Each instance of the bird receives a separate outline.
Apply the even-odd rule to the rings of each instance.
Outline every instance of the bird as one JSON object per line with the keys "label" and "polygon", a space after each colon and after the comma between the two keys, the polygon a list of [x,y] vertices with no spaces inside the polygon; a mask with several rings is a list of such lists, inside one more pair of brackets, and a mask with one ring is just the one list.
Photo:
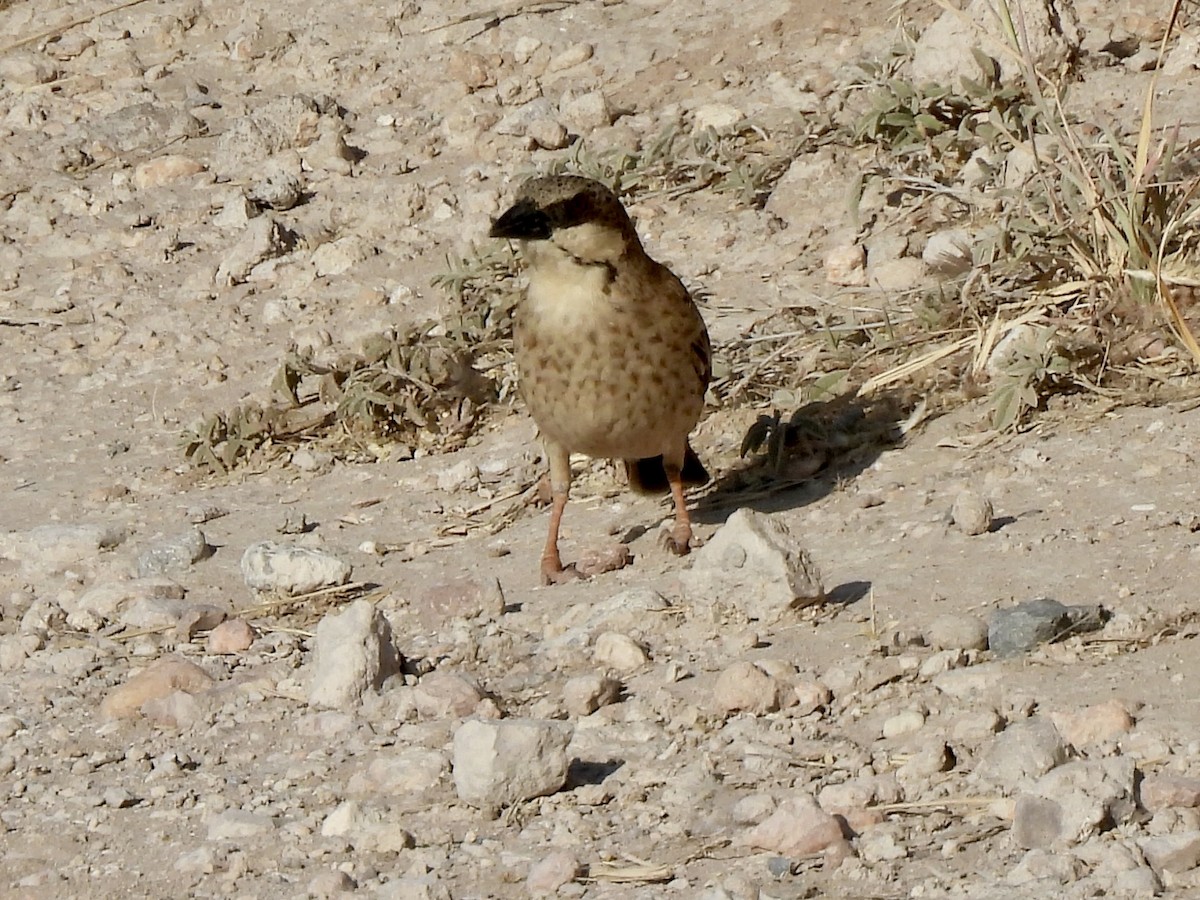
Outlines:
{"label": "bird", "polygon": [[578,577],[572,566],[564,567],[558,548],[560,526],[571,488],[570,453],[623,461],[630,486],[639,493],[670,493],[674,503],[675,524],[664,540],[669,550],[681,556],[689,552],[693,536],[684,487],[709,483],[710,476],[688,440],[702,413],[711,373],[711,346],[703,317],[679,277],[646,253],[631,219],[618,197],[603,183],[578,175],[533,176],[521,184],[510,207],[491,223],[490,238],[515,240],[526,264],[527,286],[514,313],[514,353],[518,374],[518,391],[538,428],[549,467],[552,500],[547,539],[541,559],[541,581],[545,586]]}

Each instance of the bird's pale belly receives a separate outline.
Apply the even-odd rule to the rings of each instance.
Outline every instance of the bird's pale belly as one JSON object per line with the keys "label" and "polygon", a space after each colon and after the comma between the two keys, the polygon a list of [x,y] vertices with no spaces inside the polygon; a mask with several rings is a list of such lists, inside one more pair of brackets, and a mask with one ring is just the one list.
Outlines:
{"label": "bird's pale belly", "polygon": [[517,359],[521,377],[521,392],[541,433],[572,451],[596,457],[645,458],[669,452],[694,426],[703,408],[703,392],[692,388],[696,383],[690,346],[681,337],[648,334],[636,335],[624,330],[586,330],[565,335],[525,328],[519,337]]}

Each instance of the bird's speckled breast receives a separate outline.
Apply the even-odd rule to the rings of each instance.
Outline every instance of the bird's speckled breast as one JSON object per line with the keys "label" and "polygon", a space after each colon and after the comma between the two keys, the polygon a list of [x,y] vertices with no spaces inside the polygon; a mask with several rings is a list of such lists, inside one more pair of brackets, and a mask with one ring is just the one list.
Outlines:
{"label": "bird's speckled breast", "polygon": [[529,289],[518,311],[515,336],[522,395],[542,433],[571,450],[596,457],[643,458],[670,452],[692,430],[702,411],[707,380],[707,337],[701,316],[674,277],[651,262],[650,277],[634,283],[602,266],[573,266],[532,273]]}

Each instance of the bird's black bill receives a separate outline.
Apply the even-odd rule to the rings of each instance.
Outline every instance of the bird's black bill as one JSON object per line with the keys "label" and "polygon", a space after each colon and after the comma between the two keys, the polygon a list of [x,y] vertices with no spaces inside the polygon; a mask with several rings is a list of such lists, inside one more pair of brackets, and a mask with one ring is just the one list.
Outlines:
{"label": "bird's black bill", "polygon": [[494,221],[489,233],[489,237],[528,240],[544,240],[549,239],[552,229],[550,218],[533,202],[527,199],[519,201]]}

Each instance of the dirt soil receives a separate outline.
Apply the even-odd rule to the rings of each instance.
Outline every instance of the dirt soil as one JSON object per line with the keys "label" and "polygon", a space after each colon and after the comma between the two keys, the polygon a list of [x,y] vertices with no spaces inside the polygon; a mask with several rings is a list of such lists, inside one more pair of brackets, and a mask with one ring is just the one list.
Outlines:
{"label": "dirt soil", "polygon": [[[737,507],[750,506],[784,521],[821,570],[829,600],[770,623],[694,603],[655,536],[670,506],[624,492],[608,466],[588,468],[564,520],[564,558],[624,538],[635,558],[629,568],[546,589],[537,584],[546,509],[495,520],[542,465],[533,425],[517,406],[451,454],[380,449],[378,461],[342,462],[318,448],[214,478],[185,461],[180,431],[202,417],[263,393],[289,347],[336,354],[367,335],[445,312],[446,297],[430,281],[485,236],[518,178],[570,152],[552,127],[505,125],[513,111],[538,97],[593,149],[639,147],[669,125],[736,115],[781,120],[797,95],[834,116],[847,65],[887,49],[895,39],[897,4],[690,0],[511,4],[479,16],[486,4],[142,2],[102,14],[103,4],[0,2],[0,535],[11,539],[0,566],[0,893],[14,897],[518,897],[536,894],[593,898],[1200,896],[1200,788],[1188,799],[1111,803],[1077,833],[1041,843],[1036,829],[1014,834],[1024,796],[1088,805],[1035,779],[1005,779],[1003,734],[1024,721],[1055,721],[1066,762],[1128,761],[1131,783],[1193,785],[1200,773],[1192,567],[1200,564],[1200,491],[1191,478],[1200,409],[1070,405],[1024,433],[988,440],[982,399],[788,490],[708,489],[695,500],[698,537],[707,541]],[[849,226],[844,192],[870,153],[836,145],[820,150],[827,175],[787,221],[713,190],[638,198],[631,207],[650,252],[706,291],[703,311],[718,345],[781,305],[843,302],[822,273],[826,249]],[[265,611],[239,567],[245,547],[268,538],[324,549],[353,564],[353,580],[389,619],[406,671],[345,709],[320,710],[306,701],[316,624],[354,591]],[[565,720],[575,727],[565,788],[502,810],[480,810],[458,799],[451,770],[453,734],[466,716],[421,700],[421,682],[437,671],[464,676],[484,696],[471,715]],[[213,653],[207,626],[133,627],[118,614],[89,628],[66,620],[86,591],[130,582],[139,556],[199,524],[212,553],[170,574],[191,610],[211,606],[257,630],[248,649]],[[934,624],[979,625],[998,609],[1041,597],[1107,610],[1105,627],[1002,660]],[[112,718],[100,705],[136,673],[174,654],[197,664],[216,682],[187,712]],[[798,795],[817,797],[846,835],[807,850],[760,827]],[[744,430],[765,406],[712,410],[692,441],[718,476],[735,468]],[[46,524],[118,526],[119,545],[69,556],[16,539]],[[1158,6],[1079,7],[1083,26],[1152,43]],[[759,710],[730,708],[718,680],[749,660],[784,698]],[[1097,117],[1122,116],[1117,87],[1136,99],[1147,73],[1095,63]],[[471,619],[438,614],[432,599],[468,594],[495,578],[503,590],[504,614]],[[622,684],[615,701],[582,715],[563,699],[568,678],[609,673]],[[990,500],[992,529],[970,536],[948,514],[963,491]],[[630,665],[594,653],[601,633],[630,637],[645,654]],[[652,590],[668,601],[665,612],[629,612],[618,602]],[[248,203],[274,186],[300,185],[292,201]],[[907,3],[904,18],[923,28],[940,10]],[[417,749],[434,765],[427,782],[408,770]],[[1194,68],[1175,82],[1176,98],[1200,88]],[[405,777],[377,774],[397,759]]]}

